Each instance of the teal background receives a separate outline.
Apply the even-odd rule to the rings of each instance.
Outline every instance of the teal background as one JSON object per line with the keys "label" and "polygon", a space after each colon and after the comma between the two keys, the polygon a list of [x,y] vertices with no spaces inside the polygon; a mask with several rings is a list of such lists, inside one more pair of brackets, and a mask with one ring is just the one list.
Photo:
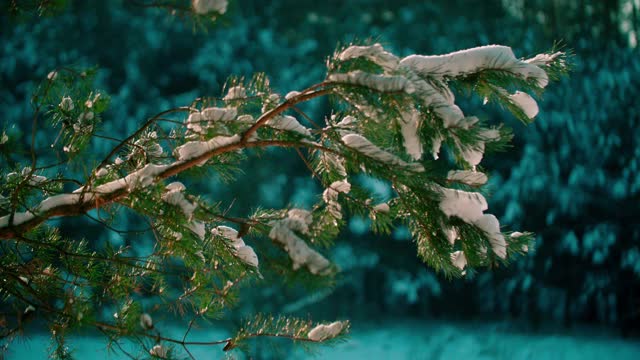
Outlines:
{"label": "teal background", "polygon": [[[68,10],[58,16],[15,21],[3,10],[0,16],[0,126],[11,136],[22,136],[27,149],[31,118],[29,98],[37,83],[54,68],[70,64],[100,66],[99,87],[112,95],[112,106],[105,115],[102,131],[122,137],[133,132],[146,118],[164,109],[187,104],[200,95],[219,95],[227,75],[248,76],[259,70],[268,73],[273,87],[282,94],[319,82],[325,77],[324,62],[338,44],[372,38],[399,55],[444,53],[470,47],[491,44],[511,45],[517,57],[527,57],[550,49],[557,40],[574,53],[572,73],[558,83],[551,84],[540,104],[540,114],[532,125],[523,126],[497,106],[481,107],[475,100],[462,103],[493,123],[506,122],[516,133],[512,149],[489,157],[483,163],[490,171],[490,209],[507,229],[534,231],[537,235],[535,252],[508,267],[481,271],[474,278],[447,281],[417,260],[414,246],[401,227],[389,239],[370,234],[365,219],[353,218],[330,257],[345,270],[335,289],[314,295],[299,287],[266,286],[249,290],[239,315],[253,311],[280,312],[323,319],[348,318],[354,322],[353,341],[338,348],[333,356],[383,358],[394,354],[401,358],[567,358],[593,356],[627,359],[639,354],[640,287],[639,112],[640,59],[638,55],[638,2],[624,0],[490,1],[473,0],[423,1],[235,1],[216,26],[203,30],[162,10],[144,9],[129,1],[70,1]],[[255,206],[281,207],[291,203],[309,207],[320,191],[294,153],[274,151],[245,163],[246,174],[236,183],[226,186],[215,180],[199,182],[195,188],[213,199],[234,202],[233,212],[241,216]],[[94,224],[82,224],[82,235],[121,245],[135,240],[110,235]],[[6,358],[25,358],[28,348],[33,359],[45,358],[39,334]],[[256,344],[256,358],[300,357],[285,343],[274,353],[263,344]],[[317,100],[304,109],[315,119],[330,113],[329,103]],[[67,234],[75,234],[80,220],[71,220],[60,225]],[[384,195],[389,191],[384,184],[361,181]],[[96,159],[108,152],[107,144],[95,142]],[[85,344],[83,348],[105,348],[100,339]],[[214,331],[224,333],[225,323],[213,324]],[[180,327],[167,321],[166,328]],[[223,357],[216,348],[214,358]],[[135,222],[123,217],[121,223]]]}

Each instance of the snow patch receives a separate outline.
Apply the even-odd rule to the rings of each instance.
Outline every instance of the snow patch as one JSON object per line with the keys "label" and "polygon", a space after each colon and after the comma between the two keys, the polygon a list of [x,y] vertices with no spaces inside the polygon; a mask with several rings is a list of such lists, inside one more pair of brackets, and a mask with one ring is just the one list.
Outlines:
{"label": "snow patch", "polygon": [[348,129],[353,127],[356,124],[357,120],[354,116],[348,115],[349,116],[345,116],[341,121],[336,124],[337,127]]}
{"label": "snow patch", "polygon": [[292,221],[275,220],[270,223],[272,227],[268,237],[281,244],[287,252],[293,263],[293,270],[296,270],[305,265],[312,274],[321,275],[327,275],[330,271],[330,263],[326,258],[316,251],[309,247],[305,241],[296,235],[294,231],[290,228]]}
{"label": "snow patch", "polygon": [[451,261],[454,266],[463,271],[467,264],[467,260],[465,255],[463,251],[456,251],[451,254]]}
{"label": "snow patch", "polygon": [[238,231],[230,227],[226,226],[216,226],[211,231],[212,235],[217,236],[222,236],[233,242],[232,243],[236,246],[244,246],[245,244],[242,238],[238,237]]}
{"label": "snow patch", "polygon": [[373,210],[377,212],[384,213],[388,213],[390,212],[390,208],[388,204],[386,203],[382,203],[373,207]]}
{"label": "snow patch", "polygon": [[485,142],[481,141],[477,143],[477,144],[465,147],[460,149],[460,153],[463,158],[470,166],[474,167],[478,165],[481,161],[483,157],[485,148]]}
{"label": "snow patch", "polygon": [[171,205],[179,207],[185,216],[190,220],[193,215],[193,213],[197,207],[197,205],[187,200],[183,193],[186,188],[182,183],[178,182],[173,182],[164,188],[168,191],[162,195],[161,198],[163,201]]}
{"label": "snow patch", "polygon": [[234,120],[237,116],[237,109],[232,107],[228,108],[213,107],[203,108],[200,112],[194,112],[190,113],[186,121],[186,127],[193,132],[200,134],[205,134],[210,127],[213,126],[215,122],[228,122]]}
{"label": "snow patch", "polygon": [[[183,193],[187,188],[180,182],[173,182],[165,187],[166,192],[160,197],[163,201],[171,205],[179,207],[187,219],[192,220],[194,212],[198,205],[188,200]],[[202,240],[204,240],[205,234],[205,224],[200,221],[193,220],[187,227]]]}
{"label": "snow patch", "polygon": [[259,267],[259,261],[257,256],[255,252],[252,247],[244,245],[246,246],[237,247],[235,250],[235,256],[245,263],[253,267]]}
{"label": "snow patch", "polygon": [[407,76],[415,88],[415,92],[426,106],[431,107],[436,114],[443,120],[443,125],[445,128],[456,127],[464,118],[464,114],[460,108],[455,103],[455,97],[448,87],[444,86],[437,87],[421,78],[414,72],[409,71]]}
{"label": "snow patch", "polygon": [[197,133],[201,133],[203,132],[202,123],[203,125],[203,120],[202,116],[200,112],[194,112],[190,114],[189,115],[186,122],[186,127],[190,130]]}
{"label": "snow patch", "polygon": [[380,43],[368,46],[351,46],[342,51],[336,58],[341,61],[362,57],[366,58],[380,66],[386,71],[394,71],[398,66],[399,62],[399,58],[392,54],[384,50]]}
{"label": "snow patch", "polygon": [[380,92],[404,92],[411,95],[415,90],[414,86],[403,76],[392,76],[372,74],[358,70],[347,73],[340,73],[330,74],[327,78],[327,80],[332,82],[364,86]]}
{"label": "snow patch", "polygon": [[[72,193],[52,196],[45,199],[38,204],[33,212],[30,211],[15,213],[13,220],[12,225],[16,226],[31,220],[40,214],[44,213],[54,208],[69,205],[76,205],[85,204],[94,200],[96,194],[108,194],[125,189],[130,192],[153,184],[158,176],[170,166],[166,165],[147,164],[142,168],[131,173],[125,177],[103,184],[92,189],[88,189],[84,186],[77,189]],[[9,225],[9,219],[10,215],[6,215],[0,218],[0,227],[5,227]]]}
{"label": "snow patch", "polygon": [[483,195],[479,193],[446,188],[441,188],[440,190],[443,195],[439,205],[441,210],[448,216],[456,216],[468,223],[473,223],[483,216],[483,211],[488,210],[488,205]]}
{"label": "snow patch", "polygon": [[448,227],[443,227],[443,230],[446,236],[449,243],[453,246],[458,237],[458,232],[456,228],[454,227],[446,228]]}
{"label": "snow patch", "polygon": [[500,139],[500,133],[498,129],[485,129],[480,132],[479,133],[480,137],[486,142],[497,141]]}
{"label": "snow patch", "polygon": [[439,159],[439,152],[442,144],[443,138],[440,134],[436,134],[432,140],[432,155],[435,160]]}
{"label": "snow patch", "polygon": [[537,102],[528,94],[524,92],[516,91],[515,93],[509,96],[510,99],[513,103],[515,105],[521,109],[529,119],[532,119],[538,114],[539,110]]}
{"label": "snow patch", "polygon": [[478,171],[458,170],[453,170],[448,172],[447,176],[447,180],[451,181],[460,182],[472,186],[477,186],[485,184],[488,180],[487,176],[483,173]]}
{"label": "snow patch", "polygon": [[69,112],[73,110],[74,109],[74,105],[73,100],[68,96],[64,96],[66,97],[63,97],[59,105],[58,105],[61,110],[67,112]]}
{"label": "snow patch", "polygon": [[268,120],[266,124],[276,129],[295,132],[300,134],[304,136],[311,136],[309,129],[299,123],[295,117],[288,115],[282,116],[276,116]]}
{"label": "snow patch", "polygon": [[230,121],[236,118],[237,114],[237,108],[227,108],[211,107],[207,107],[209,108],[202,109],[200,113],[203,120],[211,122],[220,121]]}
{"label": "snow patch", "polygon": [[340,334],[345,326],[343,322],[337,321],[327,325],[322,324],[318,325],[309,331],[307,337],[314,341],[321,341],[333,338]]}
{"label": "snow patch", "polygon": [[227,93],[223,98],[224,101],[228,101],[240,99],[243,99],[247,97],[246,90],[243,86],[240,85],[236,86],[230,87]]}
{"label": "snow patch", "polygon": [[[175,149],[178,155],[178,160],[185,162],[203,155],[216,149],[222,147],[237,143],[241,140],[241,136],[237,134],[232,136],[217,136],[207,141],[190,141],[180,146]],[[208,159],[204,159],[198,163],[198,167],[204,165]]]}
{"label": "snow patch", "polygon": [[167,348],[160,344],[156,344],[149,350],[149,354],[152,356],[157,357],[163,359],[167,359],[168,353],[169,352]]}
{"label": "snow patch", "polygon": [[297,91],[291,91],[285,95],[285,99],[288,100],[301,94]]}
{"label": "snow patch", "polygon": [[243,114],[243,115],[238,116],[236,120],[239,123],[251,124],[255,122],[255,120],[252,115],[247,114]]}
{"label": "snow patch", "polygon": [[423,150],[421,141],[418,132],[420,125],[420,114],[414,107],[410,111],[401,113],[402,117],[399,121],[404,146],[407,153],[413,160],[419,160],[422,158]]}
{"label": "snow patch", "polygon": [[474,225],[485,232],[492,246],[493,252],[502,259],[506,259],[506,242],[504,237],[500,231],[500,226],[496,217],[491,214],[482,214],[488,207],[486,200],[482,194],[454,189],[440,188],[443,196],[440,202],[440,209],[448,216],[457,216],[467,223]]}
{"label": "snow patch", "polygon": [[334,218],[338,219],[342,219],[342,208],[338,201],[338,197],[339,193],[349,193],[351,189],[351,184],[346,180],[337,181],[333,182],[323,193],[323,201],[327,204],[327,208],[329,212]]}
{"label": "snow patch", "polygon": [[540,87],[545,87],[548,82],[548,77],[545,71],[536,65],[540,60],[532,60],[528,62],[516,58],[511,48],[506,46],[494,45],[489,45],[453,52],[448,54],[431,56],[413,55],[403,58],[400,62],[400,66],[406,66],[422,76],[457,77],[477,72],[481,70],[489,69],[506,71],[517,75],[525,79],[535,79]]}
{"label": "snow patch", "polygon": [[145,313],[142,313],[140,317],[140,325],[144,330],[148,330],[153,328],[153,322],[152,318],[149,314]]}
{"label": "snow patch", "polygon": [[341,138],[345,145],[369,157],[389,165],[400,166],[408,168],[410,170],[417,172],[424,172],[424,167],[418,163],[407,163],[398,157],[388,152],[381,149],[359,134],[347,134]]}
{"label": "snow patch", "polygon": [[550,64],[552,62],[558,57],[564,54],[564,53],[560,51],[552,54],[541,53],[543,54],[537,54],[535,57],[525,60],[526,63],[537,66],[546,66]]}
{"label": "snow patch", "polygon": [[293,208],[287,212],[288,217],[281,221],[287,221],[290,229],[292,230],[301,232],[303,234],[307,234],[309,231],[309,227],[313,220],[312,212],[302,209]]}
{"label": "snow patch", "polygon": [[103,168],[98,169],[95,174],[96,177],[99,178],[106,176],[108,174],[108,170],[107,169],[103,167]]}
{"label": "snow patch", "polygon": [[192,6],[195,12],[200,15],[207,14],[211,12],[216,12],[220,14],[224,14],[226,12],[228,4],[228,0],[192,0]]}
{"label": "snow patch", "polygon": [[486,233],[488,237],[492,247],[493,252],[502,259],[506,259],[506,247],[507,245],[504,237],[500,231],[500,227],[498,219],[494,215],[490,214],[485,214],[474,222],[475,225]]}
{"label": "snow patch", "polygon": [[338,156],[332,153],[326,152],[322,152],[321,155],[327,167],[335,171],[339,175],[346,178],[347,172],[346,174],[345,162],[344,158]]}
{"label": "snow patch", "polygon": [[230,227],[226,226],[219,226],[212,229],[211,232],[214,236],[221,236],[231,241],[234,249],[233,254],[245,263],[249,265],[257,268],[259,264],[258,258],[255,252],[251,246],[247,246],[242,238],[238,236],[238,232],[234,229]]}

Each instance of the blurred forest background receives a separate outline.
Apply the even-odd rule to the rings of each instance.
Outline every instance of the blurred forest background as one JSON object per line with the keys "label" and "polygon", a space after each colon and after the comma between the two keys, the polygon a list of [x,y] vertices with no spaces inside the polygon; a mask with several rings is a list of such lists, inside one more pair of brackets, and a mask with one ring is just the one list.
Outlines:
{"label": "blurred forest background", "polygon": [[[420,262],[405,229],[397,228],[390,239],[371,235],[366,219],[352,218],[330,256],[344,270],[335,287],[329,291],[279,285],[251,288],[241,311],[281,312],[323,318],[371,319],[393,317],[420,319],[516,321],[530,331],[549,325],[567,327],[586,324],[604,326],[623,335],[638,336],[640,316],[640,143],[640,58],[638,48],[640,0],[549,0],[343,1],[245,0],[231,2],[229,11],[214,28],[200,29],[191,22],[160,9],[143,8],[140,1],[72,1],[60,16],[17,20],[8,16],[5,4],[0,17],[0,128],[13,138],[22,138],[23,149],[0,147],[0,151],[28,154],[31,119],[30,94],[51,69],[71,64],[100,66],[99,86],[112,96],[111,108],[104,114],[103,133],[121,138],[133,132],[145,119],[168,108],[184,105],[203,95],[219,96],[227,75],[249,76],[258,70],[267,73],[274,88],[283,94],[321,81],[325,75],[324,61],[338,43],[374,39],[398,54],[437,54],[494,43],[511,46],[518,57],[527,57],[550,49],[558,40],[575,54],[572,74],[546,91],[537,120],[525,127],[496,106],[482,106],[481,99],[470,99],[462,108],[475,108],[491,122],[506,121],[515,132],[513,147],[484,161],[491,174],[489,207],[509,230],[525,230],[537,233],[536,250],[508,267],[482,271],[465,279],[446,280]],[[310,206],[321,189],[295,154],[275,150],[241,165],[245,172],[232,185],[216,179],[200,178],[193,186],[209,198],[232,204],[231,213],[244,214],[256,206]],[[150,239],[122,238],[80,218],[59,223],[65,233],[117,244],[151,244]],[[318,101],[304,109],[318,121],[331,112],[328,102]],[[358,180],[377,191],[382,199],[392,194],[386,184],[363,178]],[[108,143],[96,142],[96,159],[108,152]],[[135,227],[137,220],[124,214],[120,222]],[[82,233],[74,233],[82,222]]]}

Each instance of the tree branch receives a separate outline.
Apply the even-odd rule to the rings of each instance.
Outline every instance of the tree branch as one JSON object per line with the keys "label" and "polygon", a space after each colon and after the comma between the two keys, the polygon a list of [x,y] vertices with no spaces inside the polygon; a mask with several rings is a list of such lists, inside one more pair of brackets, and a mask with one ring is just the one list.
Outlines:
{"label": "tree branch", "polygon": [[128,187],[135,184],[127,183],[127,179],[136,179],[138,175],[144,174],[149,166],[156,166],[158,170],[153,179],[154,183],[180,173],[201,163],[217,155],[245,148],[274,146],[285,147],[308,147],[331,152],[336,152],[317,143],[277,140],[265,140],[241,142],[234,143],[216,148],[199,156],[185,160],[178,160],[168,165],[158,165],[150,164],[133,172],[126,176],[103,185],[117,185],[104,187],[111,190],[107,192],[100,191],[100,185],[94,189],[81,188],[70,194],[62,194],[46,198],[31,210],[19,213],[15,212],[0,218],[0,239],[11,239],[39,225],[50,218],[61,216],[75,216],[82,215],[90,210],[100,208],[125,198],[135,190]]}

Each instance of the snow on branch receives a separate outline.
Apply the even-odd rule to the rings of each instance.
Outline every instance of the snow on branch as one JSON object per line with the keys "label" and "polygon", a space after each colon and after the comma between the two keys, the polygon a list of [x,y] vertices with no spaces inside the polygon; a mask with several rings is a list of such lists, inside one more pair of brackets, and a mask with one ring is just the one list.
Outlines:
{"label": "snow on branch", "polygon": [[193,9],[196,13],[201,15],[210,13],[215,12],[220,14],[224,14],[226,12],[228,4],[228,0],[192,0]]}
{"label": "snow on branch", "polygon": [[[195,165],[200,166],[204,165],[208,159],[207,154],[212,155],[218,151],[222,152],[241,149],[241,136],[237,134],[232,136],[218,136],[206,141],[190,141],[178,147],[174,151],[177,161],[169,164],[147,164],[143,167],[125,176],[98,186],[85,185],[77,189],[72,193],[63,194],[47,197],[34,207],[23,212],[17,212],[0,217],[0,238],[14,237],[17,232],[27,230],[37,226],[49,218],[57,216],[65,216],[81,214],[92,208],[116,201],[136,190],[144,188],[164,178],[177,174]],[[253,142],[250,136],[242,144],[246,146],[290,146],[295,143],[290,143],[274,141]],[[204,225],[199,222],[193,222],[191,228],[201,239],[204,235]],[[99,168],[96,172],[96,178],[101,178],[109,173],[108,165]],[[168,188],[169,192],[178,192],[179,186],[175,184],[175,188]],[[122,159],[116,157],[115,164],[122,164]],[[249,115],[245,121],[252,120]],[[239,121],[245,115],[238,117]]]}
{"label": "snow on branch", "polygon": [[166,186],[167,192],[161,196],[162,200],[171,205],[179,207],[186,217],[189,219],[193,216],[194,211],[197,207],[197,205],[187,200],[183,193],[186,188],[181,182],[174,182]]}
{"label": "snow on branch", "polygon": [[[219,296],[223,305],[227,304],[228,291],[242,279],[227,282],[222,291],[216,286],[235,276],[229,268],[220,272],[215,258],[222,254],[205,257],[204,251],[223,251],[226,259],[230,255],[246,266],[241,269],[257,273],[260,262],[256,253],[232,227],[206,224],[203,216],[217,217],[265,232],[264,221],[246,222],[206,208],[204,200],[186,195],[186,187],[179,181],[164,186],[163,181],[190,168],[204,165],[212,156],[266,146],[303,147],[316,150],[307,156],[321,154],[319,163],[308,162],[304,153],[298,152],[311,172],[324,184],[332,183],[322,192],[322,203],[315,205],[315,214],[303,209],[291,209],[274,220],[274,211],[257,212],[255,218],[267,220],[268,238],[291,259],[293,272],[303,268],[311,274],[332,277],[336,269],[328,259],[310,245],[331,243],[344,223],[340,200],[348,199],[354,213],[369,211],[373,231],[387,232],[394,227],[394,220],[407,220],[411,234],[417,241],[419,254],[425,262],[449,274],[463,274],[469,265],[486,265],[506,258],[508,245],[512,253],[526,251],[530,234],[502,233],[498,219],[486,212],[489,204],[481,193],[442,187],[438,184],[481,186],[487,182],[487,176],[475,169],[484,155],[485,145],[500,138],[500,130],[480,128],[477,116],[465,116],[449,86],[450,81],[478,85],[482,96],[497,98],[521,119],[538,115],[538,105],[530,94],[538,94],[561,70],[561,53],[539,55],[528,60],[516,60],[510,48],[494,45],[435,56],[410,55],[402,60],[376,44],[369,46],[351,46],[336,55],[326,80],[299,92],[293,91],[283,97],[270,91],[266,78],[259,78],[246,89],[234,79],[222,100],[227,107],[185,107],[162,112],[116,146],[92,173],[85,185],[71,193],[47,197],[32,208],[25,206],[48,194],[47,179],[28,169],[23,170],[23,179],[8,184],[17,186],[19,192],[12,194],[12,211],[28,209],[0,217],[0,238],[19,241],[33,234],[27,232],[53,217],[77,215],[115,203],[122,203],[151,218],[155,238],[163,242],[161,249],[148,256],[148,265],[163,266],[168,256],[183,256],[185,270],[192,271],[191,285],[178,300],[191,295],[198,315],[204,315],[210,305],[202,307],[199,301]],[[265,320],[251,332],[242,329],[232,338],[211,343],[226,343],[224,351],[235,347],[240,340],[261,336],[287,337],[297,341],[320,342],[338,337],[348,329],[348,322],[336,322],[312,326],[310,322],[300,322],[291,329],[289,323],[265,329],[271,320]],[[293,116],[283,114],[290,109],[303,113],[295,104],[331,94],[341,96],[348,106],[338,105],[326,128],[309,129]],[[452,146],[457,160],[463,159],[473,170],[449,170],[445,181],[425,172],[431,162],[421,162],[426,146],[430,146],[436,159],[443,141]],[[374,205],[375,190],[351,187],[347,170],[356,172],[359,164],[362,171],[389,181],[394,199]],[[175,121],[161,116],[176,111],[187,111],[186,133],[173,129],[163,141],[180,145],[167,157],[152,126],[164,130],[156,121]],[[226,11],[227,1],[191,1],[193,11],[199,15],[216,16]],[[144,313],[139,318],[146,337],[159,337],[150,315]],[[58,111],[69,112],[81,104],[66,96],[54,103]],[[172,351],[157,340],[149,355],[162,358],[172,355]],[[73,128],[78,133],[89,131],[88,114],[83,113]],[[124,160],[116,157],[115,164],[108,164],[125,146],[134,149]],[[122,282],[111,288],[132,287],[121,292],[127,294],[139,284]],[[28,191],[24,191],[26,200],[19,203],[23,184]],[[240,157],[222,157],[224,161],[239,161]],[[125,278],[129,270],[116,273],[119,278]],[[512,89],[512,84],[521,85],[523,92]],[[473,77],[468,76],[484,70],[491,70]],[[186,346],[185,340],[173,342]],[[3,133],[0,144],[8,139]],[[121,334],[133,334],[127,328]],[[130,265],[138,267],[137,259]],[[340,122],[333,121],[344,114]]]}
{"label": "snow on branch", "polygon": [[451,254],[451,261],[454,266],[463,271],[467,264],[467,260],[465,255],[463,251],[456,251]]}
{"label": "snow on branch", "polygon": [[316,326],[308,332],[307,337],[312,340],[317,342],[325,340],[334,338],[341,333],[345,327],[345,322],[337,321],[327,325],[321,324]]}
{"label": "snow on branch", "polygon": [[323,193],[323,200],[327,205],[327,209],[333,218],[338,219],[342,219],[342,207],[338,201],[338,197],[339,193],[343,193],[348,194],[351,190],[351,184],[346,180],[335,181],[327,187]]}
{"label": "snow on branch", "polygon": [[294,208],[287,212],[288,217],[281,220],[281,221],[286,223],[288,227],[292,230],[297,231],[303,234],[309,234],[309,225],[311,225],[313,218],[311,212],[303,209]]}
{"label": "snow on branch", "polygon": [[468,223],[472,223],[478,219],[483,215],[483,211],[488,209],[488,205],[486,199],[482,194],[474,192],[468,192],[461,190],[445,188],[441,188],[440,190],[443,196],[440,202],[440,210],[448,216],[456,216]]}
{"label": "snow on branch", "polygon": [[[441,55],[428,56],[418,55],[411,55],[401,59],[383,49],[380,43],[368,46],[350,46],[335,55],[334,59],[339,62],[360,58],[366,59],[380,66],[383,70],[382,74],[367,72],[370,70],[354,69],[351,65],[348,72],[342,73],[331,70],[327,78],[328,81],[362,86],[381,93],[394,92],[404,93],[434,113],[441,120],[443,129],[461,128],[468,130],[476,124],[477,117],[467,117],[455,102],[455,97],[447,82],[487,70],[505,72],[515,78],[533,81],[538,88],[544,88],[548,84],[550,67],[564,53],[540,54],[528,60],[517,59],[510,47],[495,45],[483,46]],[[414,160],[420,160],[423,154],[422,143],[427,142],[420,138],[419,133],[421,114],[404,106],[397,112],[401,115],[394,121],[399,125],[406,152]],[[497,87],[500,94],[500,100],[506,102],[519,118],[526,117],[530,119],[538,114],[538,106],[535,99],[525,92],[519,91],[509,95],[504,89]],[[483,157],[485,143],[481,141],[476,144],[461,144],[454,139],[463,158],[471,166],[477,165]],[[370,109],[370,104],[345,95],[345,99],[368,116],[377,121],[376,113]],[[431,140],[433,156],[437,159],[441,144],[445,137],[435,131]]]}
{"label": "snow on branch", "polygon": [[474,224],[479,228],[485,232],[488,237],[494,253],[502,259],[506,259],[506,248],[507,246],[506,241],[500,230],[500,225],[498,219],[494,215],[490,214],[483,214],[483,216],[476,220]]}
{"label": "snow on branch", "polygon": [[234,251],[234,255],[247,264],[254,267],[258,267],[259,263],[258,257],[255,252],[251,246],[247,246],[242,238],[238,236],[238,232],[234,229],[230,227],[224,226],[219,226],[211,229],[211,234],[215,236],[220,236],[225,238],[229,240],[233,247]]}
{"label": "snow on branch", "polygon": [[398,122],[400,126],[401,132],[403,139],[403,144],[408,155],[414,160],[421,160],[423,153],[423,148],[421,140],[418,133],[421,121],[420,118],[420,113],[413,106],[410,111],[405,111],[401,113],[401,117]]}
{"label": "snow on branch", "polygon": [[447,176],[447,180],[457,182],[463,183],[472,186],[477,186],[482,185],[486,183],[488,179],[486,174],[478,171],[458,170],[453,170],[448,172]]}
{"label": "snow on branch", "polygon": [[325,165],[327,169],[330,169],[340,176],[345,178],[347,175],[344,158],[335,154],[327,152],[321,152],[321,158]]}
{"label": "snow on branch", "polygon": [[101,185],[94,188],[81,187],[72,193],[56,195],[47,198],[40,202],[35,208],[30,211],[22,212],[16,212],[13,217],[13,221],[10,223],[11,214],[0,217],[0,228],[4,228],[10,226],[17,226],[35,219],[37,217],[53,209],[68,206],[81,206],[90,204],[96,200],[96,195],[103,195],[115,193],[122,190],[131,191],[151,185],[157,176],[168,168],[168,165],[147,164],[146,166],[124,177]]}
{"label": "snow on branch", "polygon": [[[190,141],[176,148],[175,150],[178,160],[183,161],[187,161],[201,156],[218,148],[240,142],[241,138],[239,134],[231,136],[217,136],[207,141]],[[200,166],[204,165],[208,159],[204,159],[196,165]]]}
{"label": "snow on branch", "polygon": [[311,273],[317,275],[328,275],[331,271],[330,262],[323,256],[312,248],[301,238],[294,232],[297,231],[304,234],[308,233],[308,227],[311,223],[312,219],[311,215],[308,211],[300,209],[291,209],[288,213],[286,218],[269,222],[272,227],[268,237],[281,244],[287,252],[293,263],[293,270],[296,270],[305,265]]}
{"label": "snow on branch", "polygon": [[197,204],[193,203],[186,198],[183,193],[187,188],[180,182],[173,182],[165,187],[166,192],[160,197],[163,201],[171,205],[176,206],[181,210],[187,219],[192,220],[188,226],[189,229],[201,239],[204,239],[205,233],[205,228],[204,223],[192,219],[194,211],[197,207]]}
{"label": "snow on branch", "polygon": [[405,92],[408,94],[414,93],[415,89],[412,84],[404,76],[389,76],[372,74],[359,70],[358,70],[347,73],[340,73],[330,74],[327,79],[328,81],[332,82],[357,85],[367,87],[380,92]]}
{"label": "snow on branch", "polygon": [[357,134],[347,134],[342,137],[342,140],[346,146],[351,148],[364,155],[388,165],[404,167],[415,172],[424,172],[424,167],[418,163],[408,163],[396,156],[380,148],[361,135]]}
{"label": "snow on branch", "polygon": [[518,107],[520,108],[529,119],[532,119],[538,114],[539,110],[537,102],[528,94],[524,92],[516,91],[515,93],[509,96],[510,100]]}
{"label": "snow on branch", "polygon": [[544,88],[548,82],[548,77],[546,73],[542,68],[538,67],[534,61],[527,62],[516,58],[511,48],[506,46],[494,45],[489,45],[453,52],[448,54],[431,56],[415,55],[411,55],[404,58],[400,61],[400,66],[406,66],[422,76],[455,77],[472,74],[484,70],[500,70],[512,73],[525,79],[534,79],[537,83],[539,87]]}
{"label": "snow on branch", "polygon": [[237,85],[232,87],[227,91],[227,93],[223,98],[223,100],[227,101],[238,100],[247,98],[247,92],[245,88],[241,85]]}
{"label": "snow on branch", "polygon": [[304,136],[310,136],[310,130],[301,124],[299,122],[295,117],[288,115],[279,115],[267,120],[266,124],[273,128],[280,130],[296,132],[297,133]]}
{"label": "snow on branch", "polygon": [[186,122],[187,129],[199,134],[206,134],[207,130],[217,122],[228,122],[237,118],[237,109],[232,107],[228,108],[209,107],[197,112],[192,112],[187,119]]}
{"label": "snow on branch", "polygon": [[342,51],[336,58],[341,61],[362,57],[366,58],[380,66],[384,69],[389,71],[394,70],[397,68],[399,62],[399,58],[392,54],[384,50],[382,46],[378,43],[370,46],[351,46]]}
{"label": "snow on branch", "polygon": [[485,232],[491,244],[493,252],[502,259],[506,259],[506,242],[504,236],[501,234],[499,222],[495,216],[490,214],[484,214],[483,212],[488,209],[487,201],[482,194],[474,192],[468,192],[456,189],[440,188],[442,198],[439,205],[442,212],[448,216],[455,216],[470,224],[474,225]]}
{"label": "snow on branch", "polygon": [[227,108],[211,107],[201,109],[200,113],[202,116],[203,120],[210,122],[221,121],[231,121],[237,117],[237,108]]}
{"label": "snow on branch", "polygon": [[[235,144],[240,141],[240,135],[228,136],[219,136],[207,141],[191,141],[177,148],[178,161],[171,164],[160,165],[156,164],[148,164],[141,168],[132,172],[126,176],[95,187],[85,186],[76,189],[73,193],[50,196],[42,201],[33,209],[22,212],[18,212],[0,217],[0,228],[15,227],[35,220],[51,211],[55,212],[46,216],[64,215],[63,207],[74,207],[69,211],[75,213],[106,198],[116,198],[120,194],[130,193],[138,189],[144,188],[156,182],[161,175],[184,167],[188,162],[219,148]],[[194,223],[193,231],[200,236],[203,232],[203,226]],[[203,165],[208,159],[200,161],[197,165]],[[9,229],[9,234],[13,233]],[[38,223],[45,220],[41,219]]]}
{"label": "snow on branch", "polygon": [[549,65],[558,58],[563,56],[565,52],[558,51],[552,54],[545,54],[547,53],[538,54],[532,58],[525,60],[526,63],[537,66],[547,66]]}

